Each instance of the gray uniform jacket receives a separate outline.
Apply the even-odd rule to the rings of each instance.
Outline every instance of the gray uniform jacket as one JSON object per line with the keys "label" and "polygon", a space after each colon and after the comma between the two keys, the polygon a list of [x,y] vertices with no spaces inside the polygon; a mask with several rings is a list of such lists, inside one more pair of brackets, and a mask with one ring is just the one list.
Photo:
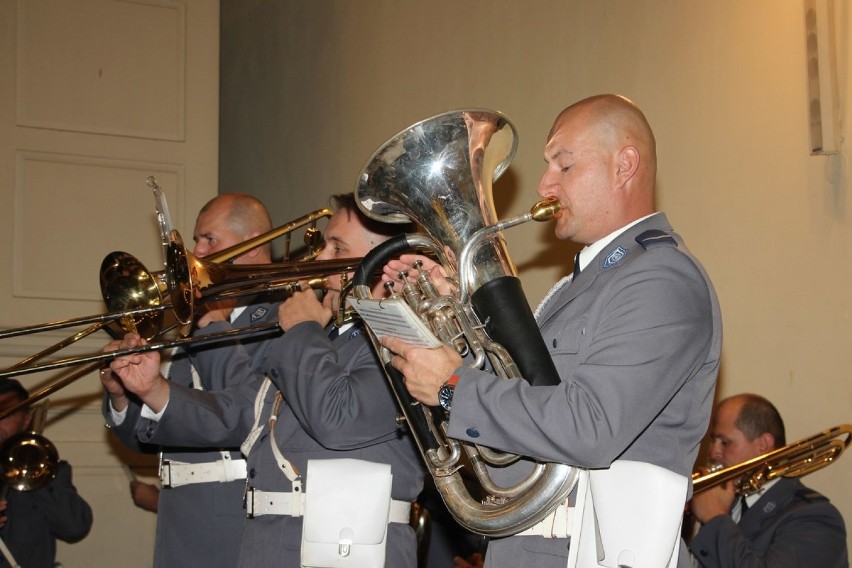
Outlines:
{"label": "gray uniform jacket", "polygon": [[[88,504],[77,492],[72,483],[72,468],[66,461],[60,461],[55,479],[47,486],[37,490],[26,492],[10,490],[7,497],[7,509],[4,514],[7,518],[6,524],[0,531],[0,536],[18,564],[26,568],[52,568],[55,562],[56,550],[56,538],[71,543],[81,540],[89,533],[93,520],[92,510]],[[6,558],[0,553],[0,566],[9,566]]]}
{"label": "gray uniform jacket", "polygon": [[737,525],[730,516],[722,515],[712,519],[700,529],[690,543],[690,548],[702,568],[797,567],[843,568],[849,566],[844,522],[838,510],[822,495],[806,487],[797,479],[782,478],[748,509]]}
{"label": "gray uniform jacket", "polygon": [[[245,479],[222,483],[218,482],[184,485],[162,489],[159,496],[154,559],[154,566],[164,568],[183,566],[197,566],[230,568],[236,565],[245,515],[241,505]],[[230,451],[232,460],[242,459],[237,443],[219,445],[213,444],[205,448],[182,448],[172,444],[162,444],[163,459],[179,462],[196,463],[214,462],[222,459],[222,454],[214,447]],[[156,451],[158,446],[139,443],[136,432],[140,420],[141,404],[132,401],[125,419],[120,426],[113,425],[107,396],[103,408],[107,424],[124,444],[137,451]],[[277,304],[260,301],[249,306],[237,317],[233,327],[244,327],[277,321]],[[174,355],[168,373],[171,384],[193,388],[190,360],[184,351]],[[215,373],[198,373],[204,390],[220,389],[246,378]],[[265,355],[269,342],[248,337],[242,344],[256,365]],[[234,342],[206,346],[197,349],[220,354],[223,359],[234,353]],[[218,321],[206,327],[204,333],[219,331],[233,326]]]}
{"label": "gray uniform jacket", "polygon": [[[455,390],[450,422],[450,436],[527,456],[587,468],[606,468],[616,459],[648,462],[689,477],[709,421],[721,349],[721,314],[715,292],[701,265],[689,254],[679,236],[673,233],[664,214],[656,214],[626,230],[600,252],[574,281],[558,290],[540,311],[539,328],[562,381],[556,387],[532,387],[522,380],[499,380],[475,370],[464,369]],[[487,566],[564,567],[569,540],[529,536],[492,540],[487,556]],[[503,472],[504,482],[527,464],[521,462]],[[682,545],[679,565],[688,566],[688,554]]]}
{"label": "gray uniform jacket", "polygon": [[[353,458],[391,465],[393,478],[392,497],[397,500],[414,501],[423,486],[423,467],[412,441],[396,420],[397,408],[372,346],[359,325],[351,328],[333,340],[316,322],[302,322],[282,336],[270,341],[268,356],[260,368],[273,382],[262,407],[264,429],[248,455],[248,484],[261,491],[290,492],[291,482],[278,467],[272,450],[268,420],[277,387],[284,399],[274,426],[274,435],[281,452],[303,476],[303,488],[307,494],[311,491],[309,475],[305,475],[308,459]],[[259,377],[251,384],[244,384],[211,393],[179,388],[172,388],[168,405],[160,421],[140,425],[140,441],[189,445],[208,441],[216,445],[241,444],[253,425],[255,398],[263,379]],[[301,517],[266,515],[247,519],[244,530],[239,565],[247,567],[281,566],[295,568],[299,566]],[[388,529],[387,568],[416,567],[415,535],[409,524],[391,523]],[[246,357],[221,355],[213,350],[193,355],[193,361],[201,375],[217,372],[243,377],[251,372]]]}

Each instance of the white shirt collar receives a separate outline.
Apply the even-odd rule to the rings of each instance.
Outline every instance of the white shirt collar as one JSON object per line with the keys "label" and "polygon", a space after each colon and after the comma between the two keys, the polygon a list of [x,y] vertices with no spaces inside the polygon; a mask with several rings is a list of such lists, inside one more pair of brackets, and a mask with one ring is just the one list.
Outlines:
{"label": "white shirt collar", "polygon": [[640,218],[619,229],[583,248],[580,252],[579,262],[581,271],[585,269],[588,265],[604,248],[621,234],[633,226],[649,218],[654,215],[658,215],[660,212],[656,212]]}
{"label": "white shirt collar", "polygon": [[244,312],[247,306],[236,306],[232,311],[229,317],[230,323],[234,323],[239,316]]}

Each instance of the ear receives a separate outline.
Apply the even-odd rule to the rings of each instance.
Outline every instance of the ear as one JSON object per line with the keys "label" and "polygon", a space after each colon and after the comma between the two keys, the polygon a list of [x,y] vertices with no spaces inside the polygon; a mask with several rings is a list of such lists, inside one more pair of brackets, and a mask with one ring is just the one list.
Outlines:
{"label": "ear", "polygon": [[[257,257],[260,253],[263,247],[262,246],[258,246],[254,248],[241,255],[246,258],[253,258]],[[246,235],[245,241],[252,239],[262,234],[256,231],[252,231]]]}
{"label": "ear", "polygon": [[261,247],[259,246],[248,251],[242,255],[245,258],[253,258],[257,257],[260,253],[261,251]]}
{"label": "ear", "polygon": [[761,454],[767,453],[775,449],[775,439],[772,434],[767,432],[760,435],[756,438],[758,452],[759,450]]}
{"label": "ear", "polygon": [[619,182],[617,186],[622,187],[635,175],[638,170],[640,162],[640,155],[638,149],[634,146],[625,146],[619,150],[616,159],[616,175]]}

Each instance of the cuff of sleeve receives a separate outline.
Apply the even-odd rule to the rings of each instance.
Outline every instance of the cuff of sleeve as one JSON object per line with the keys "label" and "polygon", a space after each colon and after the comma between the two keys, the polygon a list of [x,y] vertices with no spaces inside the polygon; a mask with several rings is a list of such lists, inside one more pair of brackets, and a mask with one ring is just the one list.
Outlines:
{"label": "cuff of sleeve", "polygon": [[120,411],[115,410],[111,402],[108,402],[112,424],[116,426],[120,426],[125,421],[127,414],[127,406],[124,410]]}
{"label": "cuff of sleeve", "polygon": [[167,402],[163,409],[159,413],[155,412],[147,405],[143,405],[141,411],[141,417],[147,419],[157,422],[161,419],[163,414],[168,406]]}

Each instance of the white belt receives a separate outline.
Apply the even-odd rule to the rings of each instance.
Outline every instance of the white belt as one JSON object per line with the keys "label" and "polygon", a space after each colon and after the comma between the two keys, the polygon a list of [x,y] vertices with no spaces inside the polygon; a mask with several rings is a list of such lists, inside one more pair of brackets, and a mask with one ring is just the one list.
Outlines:
{"label": "white belt", "polygon": [[203,463],[187,463],[162,460],[160,475],[163,487],[175,487],[192,484],[218,482],[223,483],[246,478],[247,467],[245,459],[233,460],[229,459]]}
{"label": "white belt", "polygon": [[545,538],[568,538],[571,534],[573,525],[574,507],[570,507],[563,503],[550,513],[541,521],[522,532],[516,534],[516,536],[541,536]]}
{"label": "white belt", "polygon": [[[304,512],[305,494],[301,492],[270,492],[259,490],[253,487],[248,487],[245,500],[246,512],[248,518],[264,515],[281,515],[297,517],[303,516]],[[389,515],[389,522],[409,524],[410,520],[410,514],[411,502],[392,500]]]}

